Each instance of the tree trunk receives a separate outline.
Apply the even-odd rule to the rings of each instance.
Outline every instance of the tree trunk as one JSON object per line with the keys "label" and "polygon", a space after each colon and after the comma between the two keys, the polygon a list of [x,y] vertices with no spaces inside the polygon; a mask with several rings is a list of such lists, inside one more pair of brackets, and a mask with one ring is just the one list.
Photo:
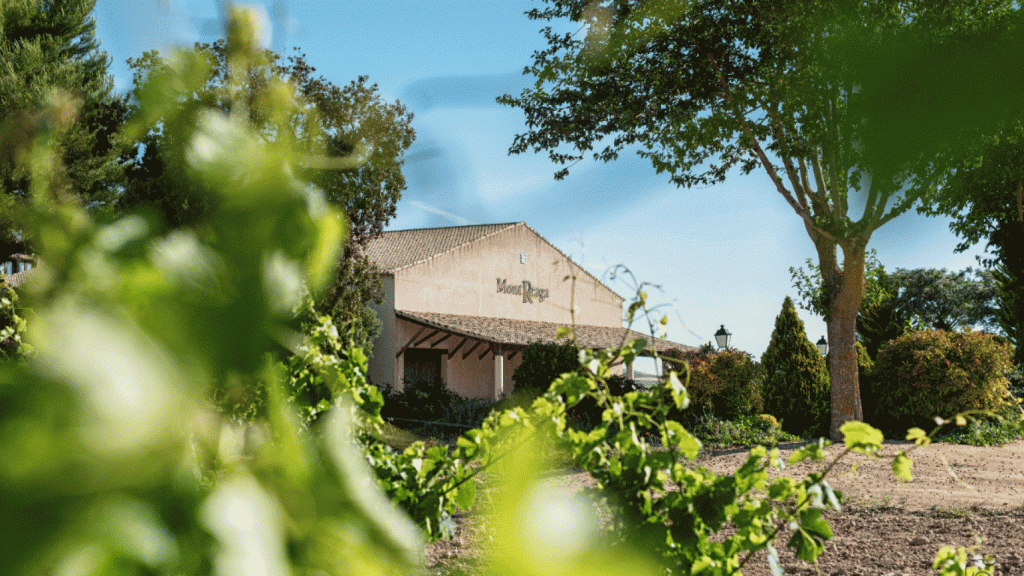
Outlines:
{"label": "tree trunk", "polygon": [[855,340],[857,315],[863,299],[865,290],[865,243],[858,242],[843,247],[843,267],[831,292],[827,322],[828,339],[831,352],[829,370],[831,386],[831,402],[832,408],[830,434],[834,441],[843,440],[839,430],[842,425],[851,420],[863,421]]}
{"label": "tree trunk", "polygon": [[831,386],[831,416],[830,435],[833,440],[840,441],[842,436],[838,429],[845,423],[852,420],[863,420],[863,412],[860,394],[858,369],[855,344],[857,315],[865,293],[865,252],[868,238],[858,238],[845,243],[843,247],[843,267],[839,266],[837,255],[837,243],[808,225],[806,229],[815,246],[818,256],[823,288],[827,295],[828,306],[826,318],[830,363],[828,367]]}

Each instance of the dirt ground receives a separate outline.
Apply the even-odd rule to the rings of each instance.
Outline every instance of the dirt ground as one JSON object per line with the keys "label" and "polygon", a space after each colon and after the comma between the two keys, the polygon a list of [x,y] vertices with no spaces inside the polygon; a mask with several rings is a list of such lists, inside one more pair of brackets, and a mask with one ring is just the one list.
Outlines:
{"label": "dirt ground", "polygon": [[[979,551],[996,557],[996,575],[1024,575],[1024,440],[998,447],[978,447],[950,444],[939,444],[911,451],[912,443],[887,442],[886,454],[906,449],[914,463],[912,483],[895,481],[887,460],[851,454],[832,470],[829,483],[846,494],[843,513],[826,514],[834,533],[816,567],[796,559],[781,543],[779,549],[785,574],[822,574],[828,576],[913,576],[935,573],[930,567],[940,546],[948,545],[971,547],[981,541]],[[482,554],[475,542],[480,537],[470,517],[457,519],[459,527],[456,539],[428,547],[427,554],[432,573],[441,574],[470,565]],[[694,464],[723,474],[737,469],[746,457],[747,449],[704,452]],[[556,483],[571,487],[583,487],[592,483],[585,473],[566,473]],[[744,569],[744,575],[764,576],[770,574],[763,553]],[[795,477],[802,477],[823,463],[803,463],[780,472]],[[803,444],[780,445],[784,459]],[[841,453],[841,445],[827,448],[830,457]]]}
{"label": "dirt ground", "polygon": [[[931,568],[937,551],[944,545],[971,547],[981,539],[980,552],[996,557],[996,574],[1024,575],[1024,440],[1000,447],[979,447],[951,444],[940,444],[908,452],[914,463],[912,482],[901,482],[894,479],[888,460],[849,454],[832,472],[830,484],[844,492],[846,505],[842,514],[829,513],[828,518],[834,534],[819,561],[820,573],[827,576],[922,575],[935,573]],[[702,456],[697,463],[720,474],[737,468],[746,456],[746,450],[731,450]],[[801,561],[779,547],[786,574],[818,574],[817,568]],[[763,552],[744,574],[759,576],[770,574]],[[781,472],[800,478],[821,464],[804,463]],[[901,449],[909,451],[913,444],[888,441],[884,450],[890,455]],[[781,446],[785,458],[801,444]],[[840,445],[827,448],[831,457],[839,454]]]}

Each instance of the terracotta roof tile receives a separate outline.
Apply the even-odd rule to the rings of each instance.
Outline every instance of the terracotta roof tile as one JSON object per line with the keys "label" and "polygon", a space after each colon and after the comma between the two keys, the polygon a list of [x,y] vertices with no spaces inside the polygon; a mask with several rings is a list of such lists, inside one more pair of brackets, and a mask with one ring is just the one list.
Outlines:
{"label": "terracotta roof tile", "polygon": [[[459,335],[515,348],[523,348],[535,342],[557,342],[555,338],[558,328],[566,325],[558,323],[424,312],[417,312],[396,310],[396,316],[418,324],[443,330]],[[622,340],[626,329],[622,328],[576,325],[577,343],[584,348],[604,348],[618,345]],[[675,348],[689,350],[693,347],[668,341],[655,339],[650,336],[628,329],[629,340],[643,338],[660,353]]]}
{"label": "terracotta roof tile", "polygon": [[421,262],[496,233],[505,229],[519,225],[521,223],[503,223],[497,224],[477,225],[388,231],[368,242],[365,251],[366,255],[384,271],[388,273]]}

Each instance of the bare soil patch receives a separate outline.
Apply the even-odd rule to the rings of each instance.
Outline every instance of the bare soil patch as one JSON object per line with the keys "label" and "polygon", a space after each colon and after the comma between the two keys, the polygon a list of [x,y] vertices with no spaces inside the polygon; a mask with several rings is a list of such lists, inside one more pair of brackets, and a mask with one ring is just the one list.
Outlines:
{"label": "bare soil patch", "polygon": [[[996,575],[1024,575],[1024,440],[997,447],[978,447],[943,443],[911,451],[913,444],[902,442],[886,442],[885,452],[890,455],[901,449],[907,451],[914,462],[912,482],[898,482],[893,476],[888,459],[849,454],[829,475],[830,484],[844,493],[846,506],[841,514],[827,513],[834,533],[816,567],[798,560],[784,548],[786,534],[778,547],[786,574],[823,574],[827,576],[882,576],[935,574],[931,567],[937,551],[944,545],[971,547],[981,541],[979,552],[996,556]],[[471,517],[458,518],[459,531],[456,542],[438,543],[428,548],[428,561],[432,573],[445,574],[462,569],[472,573],[473,560],[479,556],[483,535]],[[722,474],[733,472],[746,458],[748,449],[706,450],[694,464]],[[570,487],[581,488],[593,484],[587,473],[577,472],[562,475],[554,482]],[[828,463],[806,462],[774,473],[800,478]],[[759,576],[770,574],[763,551],[744,570],[744,574]],[[803,443],[780,445],[784,460]],[[830,446],[827,451],[831,459],[842,451],[842,446]]]}
{"label": "bare soil patch", "polygon": [[[1024,440],[997,447],[979,447],[944,443],[910,451],[914,444],[903,442],[886,442],[885,453],[907,450],[913,462],[913,482],[900,482],[893,477],[889,459],[850,454],[834,468],[828,482],[844,493],[846,505],[842,514],[827,514],[834,533],[816,567],[802,562],[778,546],[786,574],[820,574],[838,576],[898,575],[915,576],[935,573],[931,567],[937,552],[944,545],[971,547],[981,542],[978,551],[996,557],[996,574],[1024,575]],[[708,452],[695,463],[722,474],[734,470],[745,460],[747,449]],[[803,463],[780,472],[798,478],[822,468],[825,463]],[[764,553],[743,573],[758,576],[770,575]],[[780,446],[784,459],[802,444]],[[826,449],[831,458],[842,452],[842,446],[832,446]]]}
{"label": "bare soil patch", "polygon": [[[913,461],[913,482],[902,482],[895,478],[890,467],[891,458],[874,458],[854,453],[848,454],[832,471],[828,479],[831,485],[845,493],[848,503],[865,505],[896,505],[908,511],[980,507],[991,510],[1020,508],[1024,502],[1024,440],[997,447],[979,447],[955,444],[936,444],[917,450],[911,442],[885,442],[884,453],[891,456],[899,450],[905,450]],[[698,457],[696,464],[720,474],[726,474],[738,468],[746,460],[748,449],[710,451]],[[844,449],[840,444],[825,448],[829,458],[823,463],[805,462],[771,475],[783,474],[800,479],[812,471],[819,471]],[[783,461],[804,443],[791,443],[779,446]]]}

